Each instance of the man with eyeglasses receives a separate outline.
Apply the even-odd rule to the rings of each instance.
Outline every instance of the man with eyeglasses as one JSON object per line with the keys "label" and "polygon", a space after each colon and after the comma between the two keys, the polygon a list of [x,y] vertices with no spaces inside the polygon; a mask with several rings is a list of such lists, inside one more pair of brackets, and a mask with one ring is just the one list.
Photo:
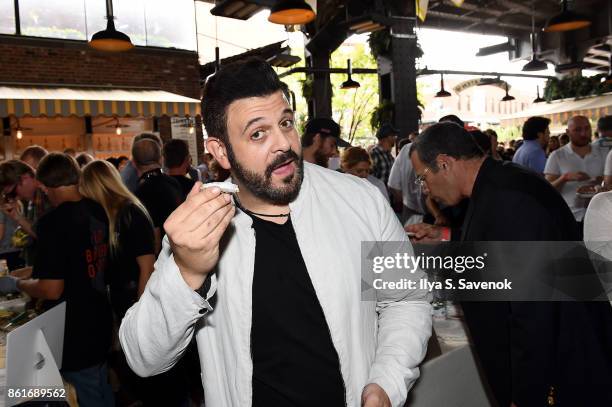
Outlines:
{"label": "man with eyeglasses", "polygon": [[[544,405],[551,387],[559,405],[605,405],[601,401],[610,397],[608,388],[612,378],[609,365],[610,339],[601,334],[612,325],[611,309],[607,303],[555,302],[466,302],[462,303],[466,321],[485,375],[499,407]],[[417,175],[417,182],[427,187],[431,196],[437,201],[452,206],[467,198],[471,199],[461,230],[461,241],[470,242],[503,241],[578,241],[578,231],[572,213],[559,193],[544,178],[525,168],[509,162],[500,162],[488,157],[466,130],[453,123],[443,122],[431,126],[417,139],[411,159]],[[413,225],[406,228],[415,233],[415,240],[440,240],[443,228],[436,226]],[[564,350],[571,349],[571,354],[565,354]]]}
{"label": "man with eyeglasses", "polygon": [[[14,220],[21,228],[21,234],[22,238],[20,242],[24,251],[24,259],[27,265],[31,265],[35,254],[33,243],[33,239],[37,237],[33,226],[37,219],[50,208],[48,201],[42,192],[38,190],[38,182],[35,177],[35,170],[27,164],[18,160],[11,160],[0,164],[0,189],[2,192],[2,210],[4,214]],[[20,208],[23,204],[23,210]],[[19,200],[22,201],[20,205]]]}

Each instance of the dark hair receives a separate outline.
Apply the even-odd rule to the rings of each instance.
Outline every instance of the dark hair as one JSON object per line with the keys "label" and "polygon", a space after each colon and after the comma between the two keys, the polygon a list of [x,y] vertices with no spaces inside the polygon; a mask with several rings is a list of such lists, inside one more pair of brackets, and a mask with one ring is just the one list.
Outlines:
{"label": "dark hair", "polygon": [[79,185],[80,169],[75,159],[68,154],[60,153],[50,153],[43,158],[39,164],[36,174],[37,180],[47,187],[50,188],[55,188],[63,186]]}
{"label": "dark hair", "polygon": [[439,123],[434,124],[426,129],[417,139],[414,143],[420,160],[435,172],[438,170],[436,159],[440,154],[445,154],[459,160],[465,160],[484,157],[485,153],[480,145],[476,141],[473,135],[457,124],[453,122],[444,121]]}
{"label": "dark hair", "polygon": [[284,87],[277,74],[268,63],[261,59],[255,58],[222,66],[220,70],[206,82],[203,93],[202,106],[203,122],[209,136],[218,138],[228,145],[227,122],[227,108],[233,102],[240,99],[269,96],[279,91],[284,91]]}
{"label": "dark hair", "polygon": [[165,144],[163,148],[163,154],[165,167],[170,168],[175,168],[180,166],[188,159],[189,155],[189,149],[187,144],[184,140],[178,139],[172,139]]}
{"label": "dark hair", "polygon": [[491,140],[489,136],[483,132],[479,130],[472,130],[468,132],[474,139],[475,141],[480,147],[485,154],[490,154],[491,152]]}
{"label": "dark hair", "polygon": [[601,117],[597,122],[597,128],[599,132],[611,131],[612,129],[612,115],[606,115],[608,116]]}
{"label": "dark hair", "polygon": [[32,145],[25,148],[20,157],[20,160],[25,161],[27,157],[31,157],[35,159],[36,161],[40,161],[44,156],[48,154],[48,151],[42,147],[38,145]]}
{"label": "dark hair", "polygon": [[161,147],[162,145],[162,141],[159,135],[158,135],[151,133],[143,133],[136,135],[133,139],[132,145],[133,145],[138,141],[145,139],[147,139],[151,140],[155,142]]}
{"label": "dark hair", "polygon": [[550,124],[550,119],[536,116],[528,118],[523,125],[522,130],[522,138],[525,140],[533,140],[537,139],[539,133],[544,133]]}
{"label": "dark hair", "polygon": [[85,152],[81,152],[83,153],[79,153],[76,157],[76,161],[79,166],[81,168],[90,162],[94,160],[94,158],[89,154]]}
{"label": "dark hair", "polygon": [[33,168],[24,162],[17,160],[10,160],[4,162],[0,164],[0,188],[4,188],[10,185],[14,185],[18,183],[22,175],[27,174],[34,178],[35,176],[35,172]]}
{"label": "dark hair", "polygon": [[451,122],[455,123],[461,127],[464,127],[465,125],[464,121],[461,120],[458,116],[451,114],[452,115],[447,115],[440,118],[438,122]]}
{"label": "dark hair", "polygon": [[406,145],[410,143],[411,143],[411,141],[408,136],[404,138],[400,139],[398,145],[398,150],[400,150]]}
{"label": "dark hair", "polygon": [[498,136],[497,132],[492,129],[486,129],[483,133],[488,136],[498,138]]}
{"label": "dark hair", "polygon": [[106,158],[106,161],[110,163],[116,168],[118,168],[119,161],[118,158],[114,157],[111,156],[111,157]]}
{"label": "dark hair", "polygon": [[135,142],[132,147],[132,155],[134,162],[137,166],[142,167],[154,164],[159,164],[161,157],[161,147],[158,143],[151,139],[147,138],[143,138]]}

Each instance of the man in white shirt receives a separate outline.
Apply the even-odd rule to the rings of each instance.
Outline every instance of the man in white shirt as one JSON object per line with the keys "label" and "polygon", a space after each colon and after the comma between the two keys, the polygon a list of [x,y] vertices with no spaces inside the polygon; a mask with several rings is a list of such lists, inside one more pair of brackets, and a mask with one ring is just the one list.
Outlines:
{"label": "man in white shirt", "polygon": [[579,187],[600,182],[604,172],[605,158],[605,151],[591,144],[592,131],[588,118],[581,116],[575,116],[569,119],[566,131],[570,139],[570,143],[553,152],[548,159],[545,168],[544,173],[547,180],[560,191],[564,199],[572,211],[577,222],[582,222],[589,200],[577,194]]}
{"label": "man in white shirt", "polygon": [[608,146],[612,137],[612,115],[607,115],[599,119],[597,123],[597,131],[600,137],[598,141],[600,146],[605,149],[608,153],[606,158],[606,162],[604,172],[604,188],[608,190],[612,189],[612,152]]}
{"label": "man in white shirt", "polygon": [[387,184],[394,198],[398,200],[401,198],[403,207],[401,220],[405,224],[412,224],[422,222],[423,217],[426,212],[422,188],[416,182],[416,175],[409,154],[411,147],[414,144],[410,143],[403,147],[398,154],[391,169],[388,182]]}

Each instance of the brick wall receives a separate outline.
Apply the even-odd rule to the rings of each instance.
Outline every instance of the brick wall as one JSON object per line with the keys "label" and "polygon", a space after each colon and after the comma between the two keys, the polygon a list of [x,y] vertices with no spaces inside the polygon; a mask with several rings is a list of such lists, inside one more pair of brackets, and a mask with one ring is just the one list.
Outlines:
{"label": "brick wall", "polygon": [[[137,47],[127,52],[117,53],[100,52],[90,48],[86,42],[0,35],[0,82],[9,83],[53,84],[74,85],[100,85],[120,88],[139,87],[154,88],[196,99],[200,98],[198,57],[196,52],[146,47]],[[171,139],[170,120],[166,116],[159,119],[159,131],[164,140]],[[198,156],[203,153],[202,133],[198,125],[196,129],[197,134]],[[199,157],[193,157],[194,162],[199,162]]]}
{"label": "brick wall", "polygon": [[196,52],[139,47],[123,53],[109,53],[93,50],[84,42],[8,36],[0,36],[0,82],[14,82],[48,84],[105,85],[117,87],[143,87],[156,88],[189,97],[199,99],[200,94],[199,83],[199,69],[198,58]]}

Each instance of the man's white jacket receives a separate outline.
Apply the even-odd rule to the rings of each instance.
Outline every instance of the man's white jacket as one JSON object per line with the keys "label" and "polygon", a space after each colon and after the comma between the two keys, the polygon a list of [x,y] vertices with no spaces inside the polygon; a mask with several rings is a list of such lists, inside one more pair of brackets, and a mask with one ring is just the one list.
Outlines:
{"label": "man's white jacket", "polygon": [[[401,225],[381,193],[365,180],[305,163],[303,183],[298,198],[290,205],[291,219],[303,258],[327,322],[332,340],[338,355],[346,392],[346,406],[359,406],[362,390],[369,383],[379,384],[388,395],[393,406],[402,406],[412,385],[419,375],[418,365],[424,357],[431,330],[431,311],[427,293],[423,290],[378,290],[374,301],[364,300],[361,270],[361,241],[403,241],[408,251],[412,250]],[[206,299],[191,289],[181,277],[166,237],[154,271],[141,298],[126,314],[120,328],[120,340],[129,364],[139,376],[149,376],[165,372],[179,360],[194,334],[197,340],[206,404],[212,407],[251,406],[253,369],[250,347],[250,337],[252,317],[252,287],[256,241],[251,218],[238,210],[222,241],[219,260]],[[422,278],[421,271],[406,276],[412,279]]]}

